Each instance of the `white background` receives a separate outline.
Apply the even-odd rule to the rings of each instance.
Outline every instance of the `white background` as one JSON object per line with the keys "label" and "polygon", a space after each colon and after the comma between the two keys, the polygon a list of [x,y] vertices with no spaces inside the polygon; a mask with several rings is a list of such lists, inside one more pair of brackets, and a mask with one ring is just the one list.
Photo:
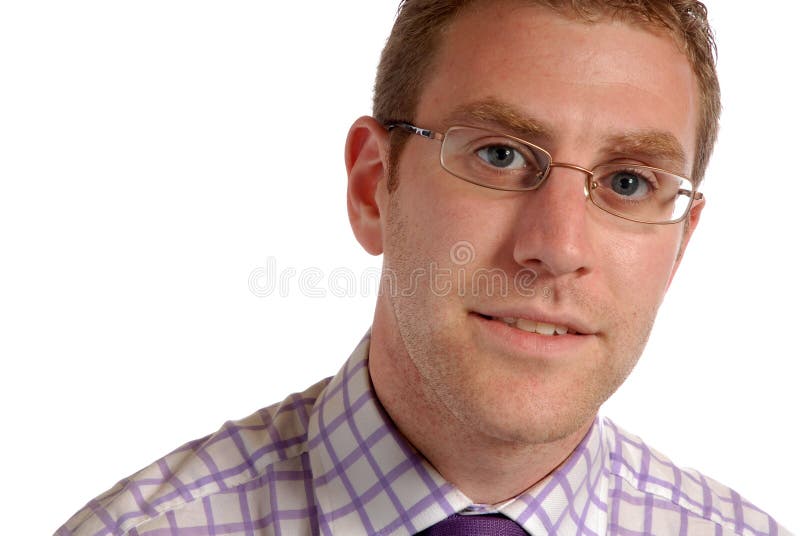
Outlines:
{"label": "white background", "polygon": [[[371,322],[374,296],[305,297],[294,277],[286,296],[255,297],[248,289],[249,273],[275,259],[277,270],[318,268],[326,274],[341,266],[358,275],[381,262],[363,253],[351,234],[346,216],[343,142],[352,119],[370,112],[374,67],[393,18],[395,0],[288,3],[282,2],[84,1],[31,1],[0,4],[0,416],[2,420],[0,506],[4,534],[48,534],[96,494],[182,443],[215,430],[224,420],[241,417],[335,372]],[[798,392],[798,197],[797,25],[800,3],[785,0],[760,4],[712,0],[709,7],[718,37],[725,108],[719,145],[705,185],[708,205],[639,368],[603,411],[682,465],[696,468],[733,487],[791,529],[799,531]]]}

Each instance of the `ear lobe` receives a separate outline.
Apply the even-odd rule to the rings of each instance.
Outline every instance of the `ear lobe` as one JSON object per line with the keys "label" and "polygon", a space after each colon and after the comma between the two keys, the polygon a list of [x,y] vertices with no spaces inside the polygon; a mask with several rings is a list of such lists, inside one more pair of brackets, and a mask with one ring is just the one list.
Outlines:
{"label": "ear lobe", "polygon": [[388,131],[372,117],[365,116],[356,120],[348,133],[345,151],[345,162],[348,175],[347,206],[350,221],[355,237],[368,253],[376,255],[383,253],[381,206],[379,200],[382,193],[378,190],[386,188],[388,153]]}
{"label": "ear lobe", "polygon": [[684,224],[684,229],[677,257],[675,262],[665,291],[668,289],[676,273],[690,239],[694,232],[699,222],[702,211],[705,205],[705,198],[702,198],[694,203]]}

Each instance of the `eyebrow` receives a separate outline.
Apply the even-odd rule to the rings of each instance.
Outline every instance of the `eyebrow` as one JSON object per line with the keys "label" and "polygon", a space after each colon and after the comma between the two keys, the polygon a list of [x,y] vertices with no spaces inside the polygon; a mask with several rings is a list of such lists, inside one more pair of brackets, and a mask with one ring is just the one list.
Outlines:
{"label": "eyebrow", "polygon": [[641,157],[659,167],[669,166],[679,170],[678,173],[683,173],[687,162],[687,156],[676,136],[669,132],[656,130],[647,131],[633,131],[615,135],[606,140],[605,152],[630,157]]}
{"label": "eyebrow", "polygon": [[554,140],[553,129],[544,123],[529,117],[512,106],[493,98],[486,99],[460,105],[444,120],[448,126],[465,122],[489,124],[508,131],[522,138],[532,138],[550,140]]}
{"label": "eyebrow", "polygon": [[[555,129],[546,123],[533,118],[511,105],[494,98],[487,98],[458,106],[444,121],[447,126],[466,123],[471,124],[477,123],[492,126],[524,139],[531,139],[553,142],[556,138]],[[617,155],[623,157],[638,157],[658,167],[668,166],[681,172],[685,169],[687,158],[685,151],[676,136],[669,132],[658,130],[645,130],[643,131],[631,131],[612,135],[604,140],[603,153]]]}

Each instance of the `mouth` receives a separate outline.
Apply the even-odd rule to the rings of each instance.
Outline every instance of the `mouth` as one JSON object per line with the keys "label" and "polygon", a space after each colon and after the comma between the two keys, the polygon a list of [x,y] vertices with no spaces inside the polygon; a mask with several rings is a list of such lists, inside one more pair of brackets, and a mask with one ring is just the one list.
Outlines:
{"label": "mouth", "polygon": [[566,335],[579,335],[579,333],[571,329],[567,326],[546,322],[539,322],[524,318],[508,317],[497,317],[476,313],[481,317],[487,320],[501,322],[510,327],[529,333],[535,333],[540,335],[556,337]]}

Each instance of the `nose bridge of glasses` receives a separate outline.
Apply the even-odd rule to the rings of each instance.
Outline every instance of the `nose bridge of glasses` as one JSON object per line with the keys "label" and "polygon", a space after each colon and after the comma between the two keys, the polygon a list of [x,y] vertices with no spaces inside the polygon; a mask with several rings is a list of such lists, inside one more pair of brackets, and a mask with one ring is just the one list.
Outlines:
{"label": "nose bridge of glasses", "polygon": [[544,176],[541,180],[540,185],[544,183],[550,176],[553,168],[563,168],[577,171],[586,175],[584,183],[584,195],[588,197],[589,193],[591,179],[594,175],[593,171],[574,164],[559,162],[551,162]]}
{"label": "nose bridge of glasses", "polygon": [[593,175],[593,172],[590,170],[577,165],[567,163],[557,162],[551,162],[548,168],[564,168],[574,170],[586,174],[590,179]]}

